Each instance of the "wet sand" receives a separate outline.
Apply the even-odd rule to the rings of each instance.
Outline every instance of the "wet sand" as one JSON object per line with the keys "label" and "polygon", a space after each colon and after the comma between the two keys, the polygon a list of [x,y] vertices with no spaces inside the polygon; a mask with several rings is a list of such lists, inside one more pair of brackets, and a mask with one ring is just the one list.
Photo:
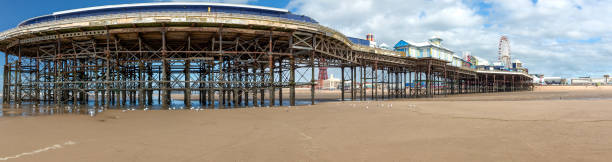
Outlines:
{"label": "wet sand", "polygon": [[[341,96],[341,90],[316,90],[315,95],[316,93],[316,99],[319,100],[331,101],[340,100]],[[310,101],[310,88],[296,88],[296,100],[306,100]],[[176,92],[170,96],[173,98],[171,99],[183,101],[184,99],[184,94],[179,92],[177,94]],[[290,91],[287,87],[282,90],[283,99],[289,101]],[[199,94],[192,94],[190,98],[194,101],[199,101]],[[269,99],[269,92],[266,88],[264,91],[264,99]],[[350,90],[345,90],[345,99],[350,99]],[[278,89],[275,93],[275,99],[279,99],[279,94]],[[366,90],[368,96],[372,95],[371,94],[371,89]],[[249,99],[252,99],[252,91],[249,95]],[[219,95],[215,95],[215,99],[218,100]],[[258,97],[260,97],[260,92],[258,92]]]}
{"label": "wet sand", "polygon": [[343,102],[327,102],[312,106],[279,107],[271,108],[246,108],[226,110],[123,111],[119,110],[107,110],[93,117],[85,115],[61,115],[26,117],[0,117],[0,159],[9,157],[8,161],[609,161],[612,155],[612,87],[538,87],[534,92],[522,92],[461,95],[430,99],[406,99],[387,101]]}

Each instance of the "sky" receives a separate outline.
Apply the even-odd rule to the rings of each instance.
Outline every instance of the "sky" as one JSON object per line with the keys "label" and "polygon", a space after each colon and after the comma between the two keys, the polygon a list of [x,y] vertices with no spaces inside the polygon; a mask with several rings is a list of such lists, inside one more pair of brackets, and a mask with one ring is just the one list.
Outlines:
{"label": "sky", "polygon": [[[378,42],[392,46],[400,40],[415,42],[422,42],[433,36],[438,36],[444,40],[443,45],[459,55],[464,51],[468,51],[475,55],[493,62],[497,60],[499,38],[504,35],[510,39],[512,59],[520,59],[531,73],[543,74],[547,76],[574,77],[590,76],[597,77],[612,73],[612,15],[612,1],[606,0],[202,0],[206,2],[238,3],[289,9],[293,13],[310,16],[324,25],[333,28],[351,37],[364,37],[368,33],[374,34]],[[166,0],[112,0],[94,1],[72,0],[20,0],[18,1],[0,1],[0,14],[9,16],[4,16],[0,25],[2,31],[12,28],[20,22],[29,18],[52,13],[56,11],[104,5],[116,4],[165,1]]]}

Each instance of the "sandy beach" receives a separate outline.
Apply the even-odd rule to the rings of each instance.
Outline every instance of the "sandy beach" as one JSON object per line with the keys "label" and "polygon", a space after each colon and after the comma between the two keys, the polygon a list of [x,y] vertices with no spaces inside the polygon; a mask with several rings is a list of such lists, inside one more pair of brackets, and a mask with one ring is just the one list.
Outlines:
{"label": "sandy beach", "polygon": [[400,99],[388,101],[364,101],[326,102],[311,106],[224,109],[220,110],[179,110],[137,111],[107,110],[93,117],[86,115],[55,115],[0,118],[0,160],[15,161],[609,161],[612,157],[612,97],[612,87],[584,87],[536,87],[534,91],[484,94],[471,94],[423,99]]}

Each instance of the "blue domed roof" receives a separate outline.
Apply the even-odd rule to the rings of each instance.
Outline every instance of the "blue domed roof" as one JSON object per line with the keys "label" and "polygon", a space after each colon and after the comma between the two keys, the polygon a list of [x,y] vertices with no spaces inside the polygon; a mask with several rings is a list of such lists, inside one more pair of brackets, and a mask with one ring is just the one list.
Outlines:
{"label": "blue domed roof", "polygon": [[231,13],[275,17],[310,23],[319,23],[311,18],[306,16],[294,14],[285,9],[274,8],[258,6],[234,4],[218,3],[196,2],[160,2],[158,3],[149,3],[127,4],[102,6],[78,9],[56,12],[52,14],[32,18],[22,22],[17,26],[22,26],[45,22],[73,18],[114,14],[120,14],[144,12],[212,12]]}

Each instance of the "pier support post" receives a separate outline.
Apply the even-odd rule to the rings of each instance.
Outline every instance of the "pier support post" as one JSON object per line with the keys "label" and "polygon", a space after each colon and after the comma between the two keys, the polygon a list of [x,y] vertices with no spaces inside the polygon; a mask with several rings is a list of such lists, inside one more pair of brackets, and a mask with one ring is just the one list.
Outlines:
{"label": "pier support post", "polygon": [[268,83],[269,105],[271,107],[275,105],[275,89],[274,68],[275,70],[273,56],[271,55],[269,55],[269,78]]}
{"label": "pier support post", "polygon": [[408,86],[408,96],[406,97],[410,97],[408,98],[412,97],[412,86],[414,85],[414,81],[412,79],[412,72],[410,69],[408,72],[408,79],[406,83],[411,83]]}
{"label": "pier support post", "polygon": [[355,92],[356,94],[355,88],[356,80],[355,76],[356,78],[356,73],[355,66],[352,66],[350,67],[351,71],[351,86],[350,84],[351,100],[354,101],[356,100]]}
{"label": "pier support post", "polygon": [[[315,59],[315,50],[311,51],[310,61],[311,71],[311,90],[310,94],[311,104],[314,105],[315,103],[315,84],[316,86],[315,77],[315,63],[314,65]],[[314,37],[313,40],[314,42]]]}
{"label": "pier support post", "polygon": [[225,108],[225,89],[226,85],[225,82],[227,79],[225,75],[225,66],[223,44],[223,28],[219,28],[218,37],[218,50],[219,60],[220,60],[218,64],[219,68],[219,78],[220,83],[218,87],[218,97],[218,104],[220,109]]}
{"label": "pier support post", "polygon": [[394,78],[396,77],[395,74],[395,68],[394,70],[391,66],[389,69],[388,67],[388,72],[386,84],[387,85],[386,90],[387,88],[387,94],[386,98],[389,99],[393,99],[395,94],[394,89],[395,81]]}
{"label": "pier support post", "polygon": [[289,94],[290,102],[290,106],[294,106],[296,105],[295,98],[295,87],[296,89],[295,76],[296,65],[293,48],[294,41],[293,43],[294,36],[293,38],[294,33],[293,33],[289,35],[289,44],[288,42],[289,48],[289,54],[290,68],[289,84],[290,90]]}
{"label": "pier support post", "polygon": [[[253,89],[252,98],[252,102],[254,107],[258,107],[261,106],[258,101],[258,97],[259,91],[258,93],[259,87],[259,83],[255,83],[253,86],[252,91]],[[259,74],[257,72],[257,67],[253,67],[252,70],[253,81],[258,81],[258,76]]]}
{"label": "pier support post", "polygon": [[371,85],[372,85],[371,98],[372,100],[376,100],[378,99],[377,88],[378,90],[378,85],[377,68],[377,63],[375,63],[371,69],[371,81],[372,81]]}
{"label": "pier support post", "polygon": [[[21,85],[22,87],[21,77],[22,79],[21,73],[22,69],[21,66],[22,62],[21,51],[21,43],[19,43],[18,46],[18,59],[16,63],[15,74],[16,78],[14,79],[16,80],[15,85],[16,83],[15,90],[15,100],[17,104],[21,104],[22,102]],[[73,103],[76,103],[76,101],[73,101]],[[75,96],[76,96],[76,94],[72,94]]]}
{"label": "pier support post", "polygon": [[[296,67],[295,58],[293,57],[293,53],[291,50],[290,63],[290,84],[289,82],[290,90],[290,106],[294,106],[296,105],[295,98],[295,90],[296,86],[295,79],[295,71]],[[292,40],[291,38],[290,40]]]}
{"label": "pier support post", "polygon": [[268,49],[269,55],[268,53],[269,61],[268,59],[269,69],[269,106],[275,106],[275,85],[276,87],[274,75],[275,64],[274,57],[272,54],[272,50],[273,48],[272,43],[273,45],[272,37],[272,33],[270,30]]}
{"label": "pier support post", "polygon": [[169,79],[170,77],[168,63],[166,45],[166,32],[164,29],[162,32],[162,77],[162,96],[161,94],[162,100],[161,98],[162,106],[163,108],[167,108],[170,104],[170,96],[171,96],[169,88],[170,86]]}
{"label": "pier support post", "polygon": [[429,59],[427,65],[426,83],[426,96],[428,97],[432,97],[431,92],[432,87],[431,82],[431,65],[432,67],[431,62]]}
{"label": "pier support post", "polygon": [[[141,108],[144,107],[145,103],[145,90],[144,90],[146,86],[145,78],[144,73],[145,75],[144,68],[145,68],[144,63],[145,62],[141,61],[139,63],[139,82],[138,86],[139,86],[138,104]],[[96,97],[95,101],[97,104],[98,95],[96,89]]]}
{"label": "pier support post", "polygon": [[284,66],[281,64],[283,64],[283,60],[284,59],[280,58],[278,60],[278,67],[280,67],[278,71],[279,84],[277,85],[279,93],[278,91],[279,106],[283,106],[283,86],[284,88],[283,79],[283,70]]}
{"label": "pier support post", "polygon": [[264,65],[261,65],[260,68],[260,78],[259,78],[261,83],[259,84],[260,86],[260,101],[259,105],[261,106],[265,106],[265,90],[264,88],[266,84],[265,81],[265,69]]}
{"label": "pier support post", "polygon": [[341,84],[340,82],[341,86],[340,88],[341,90],[341,101],[345,101],[345,72],[344,74],[345,67],[343,66],[341,66]]}
{"label": "pier support post", "polygon": [[389,93],[386,91],[387,86],[388,88],[387,80],[387,76],[389,73],[389,68],[387,67],[383,67],[382,69],[381,67],[380,80],[377,80],[380,82],[379,86],[381,90],[381,94],[380,94],[379,98],[384,99],[382,100],[386,99],[387,95],[385,94]]}
{"label": "pier support post", "polygon": [[185,59],[185,66],[184,73],[185,77],[184,78],[185,83],[184,100],[185,108],[187,109],[191,108],[191,78],[190,73],[191,65],[191,60],[187,59],[186,61]]}
{"label": "pier support post", "polygon": [[359,96],[358,96],[360,101],[363,101],[363,88],[364,90],[363,81],[364,83],[363,78],[364,78],[363,75],[363,65],[360,65],[358,70],[359,72],[359,88],[358,90]]}

